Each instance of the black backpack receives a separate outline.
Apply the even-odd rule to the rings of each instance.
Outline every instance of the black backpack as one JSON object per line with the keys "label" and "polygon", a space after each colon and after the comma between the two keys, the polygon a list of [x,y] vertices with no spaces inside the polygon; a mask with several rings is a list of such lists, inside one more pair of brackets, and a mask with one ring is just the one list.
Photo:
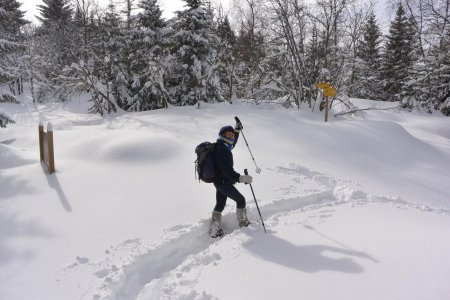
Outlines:
{"label": "black backpack", "polygon": [[198,179],[208,183],[212,183],[216,175],[216,169],[214,156],[214,152],[216,147],[216,143],[204,142],[200,144],[195,148],[195,153],[197,154],[197,158],[195,162],[196,179],[198,174]]}

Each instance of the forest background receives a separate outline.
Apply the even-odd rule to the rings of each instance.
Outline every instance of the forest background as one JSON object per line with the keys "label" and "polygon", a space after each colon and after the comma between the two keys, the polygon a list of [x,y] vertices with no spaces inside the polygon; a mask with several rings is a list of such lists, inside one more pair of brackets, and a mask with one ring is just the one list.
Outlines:
{"label": "forest background", "polygon": [[[187,105],[198,105],[202,102],[231,102],[235,99],[252,99],[257,102],[268,101],[281,101],[288,107],[313,107],[322,96],[315,83],[327,81],[339,91],[333,102],[342,103],[346,110],[352,111],[351,98],[362,98],[382,101],[400,101],[401,108],[425,110],[430,113],[436,111],[450,115],[450,0],[405,0],[392,2],[393,18],[385,30],[381,30],[374,8],[374,2],[357,0],[233,0],[228,10],[218,1],[184,0],[184,4],[169,20],[163,17],[158,0],[124,0],[118,3],[111,1],[104,9],[94,0],[45,0],[37,7],[39,24],[30,24],[25,18],[19,0],[0,0],[0,102],[17,102],[16,95],[23,93],[23,85],[28,82],[34,102],[69,101],[74,94],[90,93],[91,112],[103,115],[121,110],[128,111],[140,111]],[[0,111],[0,126],[14,121]]]}

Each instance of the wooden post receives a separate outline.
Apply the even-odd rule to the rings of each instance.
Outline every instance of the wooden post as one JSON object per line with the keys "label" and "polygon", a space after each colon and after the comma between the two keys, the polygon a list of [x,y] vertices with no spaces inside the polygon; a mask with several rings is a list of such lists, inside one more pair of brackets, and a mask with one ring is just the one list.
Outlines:
{"label": "wooden post", "polygon": [[52,125],[49,121],[47,128],[48,142],[48,165],[49,173],[51,173],[55,172],[54,152],[53,139],[53,132]]}
{"label": "wooden post", "polygon": [[328,96],[325,96],[325,122],[329,121],[328,120],[328,115],[329,105]]}
{"label": "wooden post", "polygon": [[40,122],[39,125],[39,139],[40,157],[40,162],[44,161],[44,150],[43,146],[44,136],[44,128],[42,122]]}
{"label": "wooden post", "polygon": [[46,165],[50,174],[55,172],[54,151],[53,135],[52,124],[49,122],[47,126],[47,132],[44,132],[44,128],[42,123],[39,124],[39,138],[40,158],[40,162]]}

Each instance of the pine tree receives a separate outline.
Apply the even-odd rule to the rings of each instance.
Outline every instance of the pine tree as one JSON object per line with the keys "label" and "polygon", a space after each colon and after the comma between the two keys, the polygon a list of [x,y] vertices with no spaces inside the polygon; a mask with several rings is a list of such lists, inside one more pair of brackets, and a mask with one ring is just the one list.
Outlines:
{"label": "pine tree", "polygon": [[308,42],[306,46],[305,69],[305,77],[310,78],[310,82],[316,83],[320,81],[319,79],[321,64],[323,63],[321,59],[323,55],[323,48],[320,43],[318,37],[318,31],[316,27],[311,28],[311,37]]}
{"label": "pine tree", "polygon": [[411,31],[411,26],[401,3],[399,3],[394,21],[390,24],[389,32],[387,39],[386,47],[384,55],[383,70],[385,81],[385,90],[388,94],[387,98],[391,101],[400,100],[401,94],[404,90],[411,67],[413,63],[412,58]]}
{"label": "pine tree", "polygon": [[64,86],[73,88],[75,92],[89,92],[91,96],[92,107],[88,110],[92,113],[97,113],[103,116],[106,113],[112,113],[117,111],[118,102],[120,101],[120,87],[117,83],[120,79],[120,60],[120,50],[123,43],[120,32],[121,21],[114,5],[110,2],[105,15],[97,19],[91,18],[89,28],[90,37],[89,42],[78,57],[76,62],[64,68]]}
{"label": "pine tree", "polygon": [[380,100],[384,99],[382,86],[381,73],[381,32],[376,19],[374,12],[372,11],[368,18],[364,28],[363,38],[358,47],[357,52],[357,65],[355,91],[357,97],[363,98]]}
{"label": "pine tree", "polygon": [[94,74],[101,78],[101,82],[105,88],[104,95],[98,99],[101,106],[97,105],[97,109],[103,109],[109,113],[117,111],[116,105],[123,106],[123,100],[122,96],[127,93],[122,90],[120,74],[121,70],[120,62],[122,58],[121,55],[123,53],[122,48],[124,41],[120,28],[121,24],[121,20],[115,6],[112,1],[111,1],[107,8],[107,12],[100,27],[99,37],[100,41],[94,46],[98,47],[97,57],[105,58],[96,62],[98,67]]}
{"label": "pine tree", "polygon": [[[430,88],[426,90],[428,97],[421,99],[421,105],[427,109],[430,113],[434,110],[440,110],[445,116],[450,116],[450,37],[450,26],[435,42],[428,51],[428,55],[424,63],[428,70],[428,78],[430,82],[429,86]],[[417,94],[421,91],[417,89]],[[426,88],[422,88],[423,91]]]}
{"label": "pine tree", "polygon": [[25,76],[25,70],[23,66],[23,57],[25,49],[23,44],[24,36],[21,31],[21,28],[29,22],[24,19],[24,12],[20,10],[21,4],[16,0],[0,0],[0,85],[8,84],[10,89],[11,95],[5,96],[0,94],[0,98],[6,97],[10,98],[14,98],[13,95],[20,94],[23,90],[23,80]]}
{"label": "pine tree", "polygon": [[219,21],[217,29],[217,34],[219,39],[218,52],[218,63],[219,73],[221,85],[221,89],[223,94],[228,101],[232,101],[232,100],[236,93],[235,89],[236,81],[236,61],[235,54],[236,40],[236,36],[234,32],[231,27],[228,17],[226,16],[223,20]]}
{"label": "pine tree", "polygon": [[260,69],[261,64],[265,57],[265,41],[261,32],[255,32],[251,30],[248,30],[242,25],[237,38],[235,50],[237,62],[237,68],[236,72],[238,79],[237,93],[238,97],[252,97],[262,84],[262,75]]}
{"label": "pine tree", "polygon": [[217,37],[214,33],[212,13],[208,11],[200,0],[185,0],[186,4],[186,9],[182,11],[178,11],[172,27],[173,32],[172,40],[173,38],[171,54],[174,58],[174,62],[170,70],[169,91],[176,104],[181,105],[191,105],[199,103],[199,101],[214,102],[223,100],[220,89],[220,84],[215,63],[217,56],[217,51],[214,47],[217,43]]}
{"label": "pine tree", "polygon": [[45,4],[36,5],[41,15],[36,17],[42,22],[44,27],[51,26],[55,24],[64,24],[70,22],[73,12],[70,6],[70,0],[41,0]]}
{"label": "pine tree", "polygon": [[166,23],[162,18],[162,12],[156,0],[142,0],[138,5],[141,10],[134,19],[138,27],[128,31],[127,40],[130,46],[131,52],[129,57],[130,63],[130,72],[129,76],[130,80],[128,88],[130,97],[127,102],[125,110],[138,111],[167,107],[170,100],[168,93],[165,88],[164,79],[166,75],[168,52],[167,54]]}
{"label": "pine tree", "polygon": [[24,12],[20,10],[21,3],[16,0],[0,0],[0,26],[1,36],[3,40],[16,41],[20,39],[20,29],[29,22],[24,19]]}
{"label": "pine tree", "polygon": [[[0,90],[0,102],[4,102],[19,103],[13,95],[20,94],[23,90],[23,78],[25,75],[25,70],[23,66],[23,57],[25,49],[22,43],[24,38],[21,32],[21,28],[28,23],[24,18],[24,12],[20,10],[21,4],[15,0],[0,0],[0,86],[8,85],[10,93]],[[0,111],[0,127],[7,127],[5,125],[15,123],[8,116]]]}
{"label": "pine tree", "polygon": [[401,92],[401,97],[404,108],[412,108],[417,101],[423,102],[424,97],[430,96],[423,92],[423,90],[427,84],[427,77],[428,72],[427,67],[424,63],[424,58],[421,54],[421,48],[419,41],[420,37],[416,27],[414,16],[408,18],[406,35],[407,47],[408,52],[405,53],[405,60],[408,65],[407,72],[407,76],[405,79],[405,83]]}
{"label": "pine tree", "polygon": [[78,33],[75,25],[72,21],[72,10],[69,0],[43,0],[43,4],[37,6],[40,15],[38,18],[42,24],[36,29],[35,46],[36,54],[40,56],[42,61],[40,64],[41,68],[37,71],[44,76],[44,80],[41,80],[37,94],[38,101],[54,100],[65,101],[69,100],[70,92],[65,87],[59,78],[62,74],[65,67],[69,66],[77,61],[76,55],[79,49],[79,44]]}

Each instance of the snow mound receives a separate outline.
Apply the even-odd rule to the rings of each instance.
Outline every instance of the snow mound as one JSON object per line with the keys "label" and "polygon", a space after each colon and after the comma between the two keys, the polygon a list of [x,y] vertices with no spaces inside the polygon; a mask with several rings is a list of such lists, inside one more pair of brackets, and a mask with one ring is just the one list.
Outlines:
{"label": "snow mound", "polygon": [[0,143],[0,170],[3,169],[7,169],[21,166],[38,162],[38,159],[34,160],[24,157],[25,153],[22,151],[14,147]]}
{"label": "snow mound", "polygon": [[180,148],[176,140],[159,135],[155,135],[142,133],[127,134],[119,134],[115,135],[105,134],[95,137],[91,137],[82,141],[78,142],[70,147],[66,153],[69,157],[76,158],[82,157],[89,160],[93,160],[101,162],[114,162],[118,163],[123,162],[129,163],[156,162],[167,160],[169,158],[175,156]]}

